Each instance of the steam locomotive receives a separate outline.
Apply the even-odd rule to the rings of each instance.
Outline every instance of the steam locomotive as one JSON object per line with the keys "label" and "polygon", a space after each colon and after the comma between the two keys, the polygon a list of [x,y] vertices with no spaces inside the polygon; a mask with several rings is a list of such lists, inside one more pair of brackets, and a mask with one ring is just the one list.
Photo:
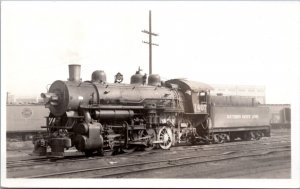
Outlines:
{"label": "steam locomotive", "polygon": [[[148,75],[142,75],[140,69],[131,77],[130,84],[123,84],[123,74],[119,73],[115,76],[115,83],[107,83],[104,71],[99,70],[92,72],[91,81],[81,81],[80,74],[81,65],[69,65],[69,81],[58,80],[52,83],[47,93],[40,94],[44,100],[46,108],[50,109],[50,114],[46,119],[46,126],[41,126],[47,129],[47,135],[36,137],[34,141],[35,151],[42,155],[46,154],[57,157],[64,157],[66,149],[73,147],[89,156],[96,153],[102,155],[106,152],[117,153],[122,151],[129,152],[137,149],[144,150],[149,150],[155,147],[159,147],[163,149],[169,149],[173,146],[179,144],[222,143],[238,139],[247,140],[259,139],[264,136],[270,136],[270,129],[267,107],[259,107],[254,98],[245,98],[218,96],[211,96],[209,91],[213,88],[203,83],[181,79],[173,79],[162,82],[159,75],[154,74]],[[47,152],[47,147],[51,147],[51,152]]]}

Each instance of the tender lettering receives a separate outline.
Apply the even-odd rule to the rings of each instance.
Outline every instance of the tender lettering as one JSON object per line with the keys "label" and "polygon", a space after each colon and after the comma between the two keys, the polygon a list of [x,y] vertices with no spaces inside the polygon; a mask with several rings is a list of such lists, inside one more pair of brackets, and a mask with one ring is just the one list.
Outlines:
{"label": "tender lettering", "polygon": [[248,114],[227,114],[226,117],[228,119],[258,119],[259,117],[259,115],[255,114],[254,115]]}

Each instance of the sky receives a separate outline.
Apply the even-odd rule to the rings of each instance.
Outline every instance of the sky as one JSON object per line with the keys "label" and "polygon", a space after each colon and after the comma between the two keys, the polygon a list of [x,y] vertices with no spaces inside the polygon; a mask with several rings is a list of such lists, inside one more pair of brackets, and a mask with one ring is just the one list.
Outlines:
{"label": "sky", "polygon": [[41,92],[46,92],[46,86],[56,80],[68,80],[68,64],[81,64],[81,80],[90,80],[93,70],[104,70],[107,75],[108,82],[113,82],[115,73],[120,72],[124,75],[124,82],[128,82],[139,66],[148,74],[148,46],[141,41],[148,41],[148,36],[142,30],[148,30],[148,11],[152,10],[152,31],[160,35],[153,38],[153,42],[160,46],[153,46],[153,72],[161,75],[162,79],[185,78],[210,84],[249,85],[266,86],[266,103],[292,103],[295,94],[299,94],[300,66],[300,1],[247,1],[243,2],[237,1],[192,1],[186,2],[174,1],[168,2],[152,1],[111,2],[91,1],[87,2],[53,1],[48,2],[34,1],[26,2],[16,1],[14,2],[1,2],[1,81],[2,91],[7,91],[17,96],[39,96]]}

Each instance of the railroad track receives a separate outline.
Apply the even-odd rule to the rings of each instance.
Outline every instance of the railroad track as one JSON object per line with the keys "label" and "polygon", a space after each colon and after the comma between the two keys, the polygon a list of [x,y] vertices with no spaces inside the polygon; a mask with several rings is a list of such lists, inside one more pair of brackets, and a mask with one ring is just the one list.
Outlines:
{"label": "railroad track", "polygon": [[245,150],[237,151],[233,151],[225,152],[221,154],[209,155],[198,155],[188,156],[170,159],[166,159],[154,161],[143,161],[135,163],[120,164],[115,166],[109,166],[93,168],[83,169],[54,173],[35,175],[25,177],[27,178],[89,178],[112,178],[121,177],[125,175],[148,171],[152,171],[161,169],[165,169],[175,167],[206,163],[213,162],[223,161],[247,157],[264,156],[273,153],[277,153],[281,152],[290,151],[290,145],[286,145],[282,146],[277,146],[269,148]]}
{"label": "railroad track", "polygon": [[[104,158],[102,157],[95,157],[97,156],[87,158],[83,155],[79,155],[75,156],[65,157],[64,159],[58,158],[52,158],[42,157],[31,159],[27,159],[12,161],[7,161],[7,168],[23,167],[27,166],[46,165],[44,164],[62,163],[76,161],[85,161],[99,159]],[[273,140],[268,140],[250,141],[244,142],[246,141],[240,141],[228,143],[221,144],[203,145],[188,146],[188,147],[177,146],[172,148],[171,151],[193,151],[202,150],[207,151],[217,149],[223,149],[230,148],[233,146],[240,146],[252,144],[259,144],[266,145],[286,142],[290,142],[290,140],[284,140],[287,138],[280,138],[280,140],[274,140],[274,137]],[[141,151],[135,152],[131,155],[133,153],[131,153],[120,154],[115,157],[120,157],[127,156],[125,157],[138,156],[142,156],[151,153],[158,153],[162,151],[160,150],[153,150],[155,151],[139,152]],[[106,157],[110,157],[112,156],[108,156]]]}
{"label": "railroad track", "polygon": [[[12,161],[8,161],[7,164],[7,168],[27,167],[41,165],[47,165],[55,163],[64,163],[71,162],[88,161],[95,160],[104,158],[106,157],[102,157],[96,156],[87,158],[83,155],[78,155],[80,156],[73,156],[67,157],[63,159],[59,158],[47,158],[47,157],[32,159]],[[178,152],[185,151],[189,152],[190,151],[194,151],[201,150],[206,151],[218,149],[223,149],[234,147],[239,147],[245,145],[253,144],[266,145],[273,144],[271,145],[278,144],[279,144],[283,142],[290,142],[284,140],[281,137],[280,140],[265,141],[261,140],[258,141],[236,142],[220,144],[206,145],[201,145],[184,147],[180,146],[174,147],[173,146],[172,151],[166,151],[170,153],[174,151]],[[142,156],[146,155],[150,153],[158,153],[162,151],[160,150],[153,150],[155,151],[139,152],[121,154],[113,157],[133,157]],[[107,156],[108,158],[112,156]]]}

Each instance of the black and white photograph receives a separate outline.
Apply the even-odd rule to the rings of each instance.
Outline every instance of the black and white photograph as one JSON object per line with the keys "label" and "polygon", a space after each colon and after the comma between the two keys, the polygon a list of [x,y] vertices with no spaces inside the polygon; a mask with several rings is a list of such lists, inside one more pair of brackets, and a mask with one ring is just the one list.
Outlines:
{"label": "black and white photograph", "polygon": [[300,1],[1,1],[1,187],[18,188],[71,188],[150,188],[258,188],[300,188],[299,144],[300,78]]}

